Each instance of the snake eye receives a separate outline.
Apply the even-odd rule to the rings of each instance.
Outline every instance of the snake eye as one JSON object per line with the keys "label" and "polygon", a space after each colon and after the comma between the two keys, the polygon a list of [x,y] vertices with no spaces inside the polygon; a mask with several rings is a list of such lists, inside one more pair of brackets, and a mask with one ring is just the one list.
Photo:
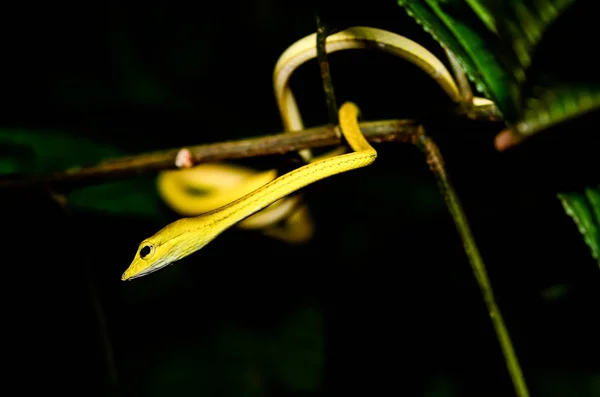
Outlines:
{"label": "snake eye", "polygon": [[145,259],[152,251],[152,246],[148,245],[146,245],[140,249],[140,257],[141,259]]}

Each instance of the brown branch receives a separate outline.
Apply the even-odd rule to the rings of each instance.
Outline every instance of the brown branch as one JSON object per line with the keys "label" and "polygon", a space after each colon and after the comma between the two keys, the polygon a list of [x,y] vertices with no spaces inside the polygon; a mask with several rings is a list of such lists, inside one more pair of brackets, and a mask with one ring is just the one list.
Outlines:
{"label": "brown branch", "polygon": [[[271,155],[282,154],[307,148],[331,146],[341,143],[335,127],[327,125],[290,133],[285,133],[233,141],[193,146],[125,157],[104,161],[94,166],[83,168],[75,168],[44,175],[7,175],[0,178],[0,188],[31,188],[50,187],[61,190],[101,183],[110,180],[123,179],[135,176],[176,168],[175,160],[178,153],[183,149],[188,149],[192,155],[193,164]],[[416,123],[409,120],[385,120],[361,123],[361,129],[370,142],[405,141],[416,131]]]}
{"label": "brown branch", "polygon": [[[176,163],[177,154],[183,149],[187,149],[191,152],[193,164],[281,154],[309,148],[332,146],[341,143],[336,127],[327,125],[290,133],[283,133],[234,141],[207,144],[167,150],[108,160],[89,167],[79,167],[49,174],[37,175],[12,174],[0,176],[0,188],[40,188],[63,192],[75,188],[167,170],[177,168]],[[361,129],[367,139],[373,143],[410,140],[417,129],[417,122],[409,120],[383,120],[360,123]],[[498,117],[485,106],[480,106],[473,109],[473,113],[467,116],[479,120],[498,121]]]}

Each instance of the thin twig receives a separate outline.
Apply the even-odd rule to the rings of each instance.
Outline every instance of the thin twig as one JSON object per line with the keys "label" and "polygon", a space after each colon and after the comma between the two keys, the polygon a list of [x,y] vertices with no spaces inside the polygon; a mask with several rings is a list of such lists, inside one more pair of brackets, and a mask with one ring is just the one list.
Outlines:
{"label": "thin twig", "polygon": [[316,41],[317,57],[320,69],[321,75],[328,111],[330,123],[333,125],[338,125],[338,108],[331,76],[326,49],[326,41],[329,31],[317,13],[316,18],[317,26]]}
{"label": "thin twig", "polygon": [[462,100],[467,104],[472,103],[473,99],[473,93],[467,76],[456,57],[450,50],[446,49],[445,51],[448,58],[456,80],[458,85],[459,91],[461,94]]}
{"label": "thin twig", "polygon": [[435,176],[440,189],[463,243],[464,248],[474,274],[479,286],[503,353],[515,389],[519,397],[528,397],[529,394],[521,368],[499,308],[496,301],[486,268],[477,246],[462,206],[454,189],[447,175],[439,149],[430,137],[426,136],[423,130],[420,126],[420,131],[415,143],[426,155],[427,162]]}

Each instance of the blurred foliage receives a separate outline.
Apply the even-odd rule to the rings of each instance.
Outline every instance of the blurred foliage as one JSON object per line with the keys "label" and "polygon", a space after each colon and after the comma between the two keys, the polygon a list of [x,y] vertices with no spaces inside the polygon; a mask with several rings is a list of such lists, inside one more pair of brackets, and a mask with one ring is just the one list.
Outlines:
{"label": "blurred foliage", "polygon": [[0,130],[0,144],[2,148],[2,153],[0,165],[0,173],[4,174],[11,173],[43,173],[63,170],[80,166],[91,165],[102,160],[123,154],[118,149],[92,141],[83,137],[71,136],[67,134],[55,131],[11,130],[5,128]]}
{"label": "blurred foliage", "polygon": [[[0,173],[45,173],[92,165],[106,159],[124,155],[123,151],[109,145],[103,144],[78,136],[72,136],[61,132],[51,131],[17,130],[0,129]],[[99,211],[109,214],[135,215],[158,220],[165,220],[159,211],[160,202],[156,193],[154,177],[137,177],[125,181],[109,182],[75,190],[68,195],[67,206],[74,209]]]}
{"label": "blurred foliage", "polygon": [[317,309],[306,308],[294,311],[275,329],[261,332],[246,330],[236,327],[221,328],[218,333],[205,339],[201,345],[188,346],[185,352],[176,350],[163,358],[155,369],[148,369],[154,374],[145,395],[164,395],[162,390],[168,390],[175,395],[206,395],[259,396],[268,395],[270,387],[280,388],[289,392],[301,394],[318,392],[321,386],[324,362],[324,349],[322,315]]}
{"label": "blurred foliage", "polygon": [[[92,354],[78,344],[84,333],[71,325],[83,322],[89,308],[61,312],[67,304],[88,299],[80,290],[84,265],[94,268],[109,327],[107,339],[112,340],[120,386],[131,395],[307,396],[323,394],[327,390],[369,395],[416,387],[412,395],[463,396],[474,390],[491,390],[498,395],[512,395],[503,364],[462,251],[435,184],[419,152],[391,145],[379,147],[381,155],[373,169],[334,179],[306,191],[320,233],[309,247],[286,247],[250,233],[230,232],[187,261],[156,276],[125,284],[118,280],[140,240],[177,215],[165,210],[156,194],[153,176],[108,183],[70,192],[68,206],[79,211],[69,224],[53,205],[41,206],[39,201],[15,200],[3,208],[6,227],[17,231],[8,245],[22,244],[5,275],[10,306],[19,313],[6,315],[19,349],[17,357],[27,361],[20,369],[30,382],[32,373],[53,377],[63,392],[80,371],[90,377],[89,396],[101,381],[105,344]],[[296,3],[257,2],[216,3],[217,10],[200,13],[185,7],[117,4],[87,13],[53,4],[24,18],[7,18],[37,27],[34,39],[24,37],[7,51],[14,69],[3,82],[11,102],[3,116],[9,125],[0,130],[0,173],[50,172],[92,164],[103,159],[163,148],[275,132],[281,128],[271,91],[271,69],[279,55],[293,41],[314,30],[313,9],[300,9]],[[586,285],[585,258],[575,249],[568,231],[556,226],[556,208],[526,183],[505,181],[506,171],[488,145],[494,132],[444,126],[438,135],[482,247],[489,259],[493,281],[504,300],[524,351],[535,357],[525,362],[544,395],[597,396],[600,381],[585,368],[577,374],[530,369],[542,362],[561,368],[563,358],[587,352],[586,334],[596,331],[590,319],[592,288]],[[458,54],[471,77],[517,121],[519,105],[513,71],[523,68],[522,53],[504,54],[490,32],[499,23],[492,2],[410,2],[411,11],[429,24],[429,30]],[[401,117],[441,96],[436,85],[399,61],[383,62],[376,52],[354,58],[341,54],[331,59],[338,96],[359,101],[366,118]],[[398,6],[381,4],[366,9],[356,8],[346,23],[381,27],[415,38],[442,59],[444,54],[409,24]],[[318,70],[307,65],[298,75],[296,94],[309,126],[325,120]],[[588,238],[596,224],[589,198],[568,196]],[[304,299],[337,304],[335,310],[295,304]],[[70,373],[55,361],[74,353]],[[473,174],[473,162],[490,172],[484,177]],[[382,86],[393,95],[393,102],[379,99]],[[46,359],[43,367],[32,371],[30,363]],[[61,266],[49,266],[48,251],[52,257]],[[537,42],[533,39],[524,49],[526,55]],[[102,368],[92,372],[85,359]],[[263,160],[270,168],[277,159],[270,158]],[[356,70],[370,74],[357,80]],[[16,263],[30,266],[25,274]],[[411,95],[405,95],[409,75]],[[64,301],[55,297],[66,290]],[[544,302],[535,301],[541,290]]]}

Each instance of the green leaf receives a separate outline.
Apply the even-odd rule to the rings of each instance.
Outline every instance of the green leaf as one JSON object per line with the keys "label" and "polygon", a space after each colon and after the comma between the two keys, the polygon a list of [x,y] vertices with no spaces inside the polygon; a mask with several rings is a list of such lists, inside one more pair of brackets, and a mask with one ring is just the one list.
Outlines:
{"label": "green leaf", "polygon": [[[125,154],[117,148],[59,132],[0,129],[0,174],[21,173],[45,173],[83,166],[88,166],[111,157],[121,156]],[[142,177],[129,180],[107,183],[79,189],[69,194],[67,204],[71,208],[100,211],[112,214],[134,215],[161,219],[160,204],[157,194],[153,177]]]}
{"label": "green leaf", "polygon": [[[521,69],[526,72],[525,80],[521,82],[520,95],[523,99],[521,105],[522,110],[517,124],[515,125],[516,133],[524,137],[530,136],[600,107],[600,85],[591,83],[585,76],[582,81],[577,81],[582,73],[577,76],[560,76],[548,72],[548,65],[553,62],[545,62],[547,56],[539,53],[535,55],[535,51],[550,26],[554,23],[574,4],[576,0],[547,0],[535,1],[511,0],[500,3],[487,0],[486,2],[492,8],[500,37],[512,51],[519,62]],[[566,48],[558,48],[550,52],[551,60],[558,52],[564,52]],[[573,38],[563,37],[568,42]],[[581,58],[585,53],[578,53]]]}
{"label": "green leaf", "polygon": [[[595,79],[596,71],[592,67],[589,75],[582,73],[581,67],[567,76],[558,76],[550,71],[553,60],[546,61],[544,54],[536,51],[550,27],[574,4],[576,0],[509,0],[500,2],[495,0],[399,0],[399,4],[444,46],[453,52],[468,76],[487,97],[495,102],[507,122],[512,125],[515,134],[526,137],[536,134],[551,127],[600,108],[600,84],[589,81]],[[559,195],[565,209],[574,218],[595,259],[600,260],[600,246],[598,234],[598,217],[590,216],[600,207],[592,205],[591,190],[586,190],[586,194],[570,193]],[[584,51],[575,50],[571,45],[561,50],[572,56],[582,57],[589,54]],[[549,56],[555,57],[557,52],[553,44]],[[577,39],[586,33],[578,33]],[[577,60],[581,64],[590,64]]]}
{"label": "green leaf", "polygon": [[453,53],[460,63],[468,77],[478,86],[478,90],[485,94],[486,96],[491,97],[490,92],[483,83],[483,78],[470,57],[466,53],[454,36],[446,27],[440,18],[423,2],[411,0],[399,0],[398,2],[406,11],[409,16],[414,18],[417,23],[423,26],[424,30],[432,35],[432,36],[442,47],[447,48]]}
{"label": "green leaf", "polygon": [[545,31],[575,0],[511,0],[502,2],[487,0],[472,0],[471,2],[478,3],[490,13],[489,17],[493,14],[496,27],[501,39],[507,43],[514,53],[524,71],[531,64],[532,56],[536,46],[542,38]]}
{"label": "green leaf", "polygon": [[500,2],[493,0],[399,0],[399,4],[444,46],[454,53],[467,75],[486,96],[495,102],[508,123],[515,126],[516,133],[524,137],[546,130],[550,127],[593,110],[600,108],[600,86],[586,81],[565,83],[559,79],[547,76],[543,70],[530,70],[536,48],[550,26],[574,4],[576,0],[511,0]]}
{"label": "green leaf", "polygon": [[489,30],[497,34],[496,19],[494,13],[494,3],[485,0],[481,1],[477,0],[465,0],[469,6],[473,11],[485,25]]}
{"label": "green leaf", "polygon": [[516,126],[518,134],[525,137],[530,136],[545,130],[552,126],[560,124],[566,121],[577,117],[583,115],[600,107],[600,85],[596,84],[563,84],[557,83],[549,88],[541,87],[536,88],[537,95],[529,97],[525,104],[522,118]]}
{"label": "green leaf", "polygon": [[[517,62],[510,51],[506,51],[504,43],[500,41],[498,37],[473,10],[472,6],[461,0],[448,0],[444,1],[430,0],[423,1],[413,0],[400,0],[399,4],[407,10],[408,14],[414,17],[444,47],[449,49],[456,57],[470,79],[475,83],[477,90],[484,93],[487,97],[495,102],[507,121],[514,121],[518,119],[518,82],[522,73]],[[480,15],[484,12],[479,9]],[[487,20],[489,25],[489,12]]]}
{"label": "green leaf", "polygon": [[89,165],[110,157],[122,155],[117,149],[81,138],[58,132],[50,131],[17,130],[5,129],[0,129],[0,154],[1,158],[0,169],[0,174],[15,173],[45,173],[63,170],[68,168]]}
{"label": "green leaf", "polygon": [[76,190],[69,194],[67,204],[71,208],[82,210],[88,210],[99,211],[113,215],[123,215],[139,216],[163,221],[165,220],[160,209],[161,203],[156,191],[155,182],[155,178],[153,177],[143,177],[121,181],[107,183],[83,188]]}
{"label": "green leaf", "polygon": [[562,204],[567,214],[571,216],[575,222],[586,243],[589,247],[593,257],[597,260],[600,266],[600,186],[593,188],[586,188],[583,193],[577,192],[559,193],[558,197]]}

